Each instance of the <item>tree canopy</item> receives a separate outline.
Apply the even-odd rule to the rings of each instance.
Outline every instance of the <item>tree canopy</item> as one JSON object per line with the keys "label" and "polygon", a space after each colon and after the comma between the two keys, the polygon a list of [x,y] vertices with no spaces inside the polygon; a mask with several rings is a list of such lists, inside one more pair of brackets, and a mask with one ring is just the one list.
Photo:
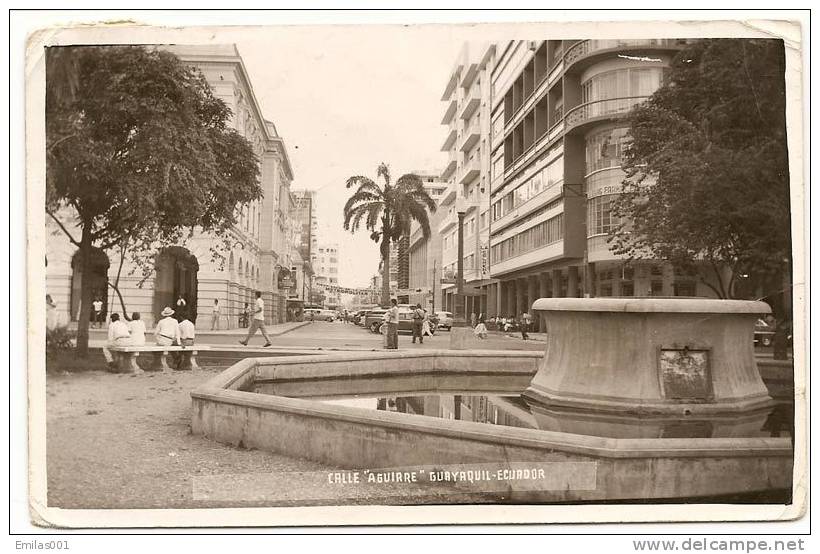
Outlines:
{"label": "tree canopy", "polygon": [[383,163],[377,167],[377,178],[381,178],[383,182],[382,187],[366,176],[351,176],[346,183],[346,188],[357,187],[344,206],[344,229],[355,233],[363,222],[373,241],[379,243],[383,275],[382,304],[387,305],[389,301],[389,278],[390,266],[389,261],[390,241],[398,241],[403,235],[409,235],[412,221],[418,222],[425,238],[429,237],[431,233],[428,214],[436,211],[436,205],[423,186],[421,178],[414,174],[404,174],[393,184],[389,167]]}
{"label": "tree canopy", "polygon": [[627,175],[622,192],[612,204],[613,215],[621,219],[610,239],[615,252],[634,258],[667,259],[679,267],[691,270],[705,265],[715,270],[709,283],[720,297],[733,297],[738,275],[770,276],[782,271],[791,251],[789,180],[785,117],[784,46],[781,40],[755,39],[711,39],[694,42],[676,55],[664,84],[644,103],[636,107],[629,116],[631,141],[626,148],[622,165]]}
{"label": "tree canopy", "polygon": [[[104,250],[129,244],[133,255],[151,257],[161,245],[179,243],[196,228],[223,238],[236,222],[236,207],[261,197],[258,161],[248,141],[228,125],[231,111],[223,101],[215,97],[202,74],[166,51],[135,46],[49,47],[46,60],[46,126],[47,180],[46,211],[83,254],[95,246]],[[88,313],[81,313],[78,346],[84,351]],[[83,282],[83,312],[90,309]]]}

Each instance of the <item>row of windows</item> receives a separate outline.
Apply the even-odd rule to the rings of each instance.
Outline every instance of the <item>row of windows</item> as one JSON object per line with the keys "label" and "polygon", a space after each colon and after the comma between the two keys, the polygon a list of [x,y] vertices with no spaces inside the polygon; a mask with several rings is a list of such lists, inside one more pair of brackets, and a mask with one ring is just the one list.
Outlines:
{"label": "row of windows", "polygon": [[562,239],[564,235],[563,222],[563,213],[558,215],[514,236],[502,241],[491,248],[491,263],[499,263],[505,260],[556,242]]}
{"label": "row of windows", "polygon": [[664,69],[660,67],[652,68],[630,68],[607,71],[593,76],[581,85],[582,103],[585,103],[616,98],[650,96],[661,86],[664,75]]}
{"label": "row of windows", "polygon": [[492,204],[491,211],[491,221],[495,222],[540,193],[562,182],[564,169],[563,155],[545,167]]}

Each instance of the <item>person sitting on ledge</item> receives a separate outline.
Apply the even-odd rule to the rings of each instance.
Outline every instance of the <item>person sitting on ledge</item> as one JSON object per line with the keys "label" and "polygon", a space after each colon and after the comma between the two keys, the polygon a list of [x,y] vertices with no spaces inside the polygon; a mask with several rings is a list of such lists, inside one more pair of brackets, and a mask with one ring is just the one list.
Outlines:
{"label": "person sitting on ledge", "polygon": [[174,312],[170,307],[165,307],[160,314],[163,317],[157,323],[155,331],[155,340],[157,345],[164,346],[171,346],[179,343],[180,334],[178,321],[173,318]]}
{"label": "person sitting on ledge", "polygon": [[113,356],[107,347],[112,346],[126,346],[131,344],[131,337],[129,329],[125,322],[120,320],[118,312],[110,314],[110,322],[108,332],[108,339],[106,345],[101,349],[106,360],[109,369],[116,369]]}

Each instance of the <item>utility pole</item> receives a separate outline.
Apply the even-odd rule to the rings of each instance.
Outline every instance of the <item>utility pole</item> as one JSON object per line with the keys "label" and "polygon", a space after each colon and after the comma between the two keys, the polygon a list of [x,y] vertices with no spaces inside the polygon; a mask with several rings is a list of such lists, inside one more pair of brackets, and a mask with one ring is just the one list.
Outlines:
{"label": "utility pole", "polygon": [[433,262],[431,287],[432,297],[432,308],[431,310],[434,315],[435,313],[435,306],[436,284],[436,270],[437,260],[434,259]]}

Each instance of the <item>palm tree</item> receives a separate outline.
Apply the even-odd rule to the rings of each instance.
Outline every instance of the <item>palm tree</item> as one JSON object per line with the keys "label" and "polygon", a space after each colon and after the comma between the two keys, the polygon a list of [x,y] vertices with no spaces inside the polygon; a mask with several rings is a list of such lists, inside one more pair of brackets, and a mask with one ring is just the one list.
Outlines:
{"label": "palm tree", "polygon": [[347,179],[345,187],[357,189],[344,205],[344,229],[355,233],[363,222],[366,229],[370,231],[370,239],[380,244],[383,277],[381,303],[387,306],[390,298],[390,241],[398,241],[403,235],[409,235],[412,221],[416,221],[420,226],[425,239],[430,237],[430,227],[428,213],[434,213],[437,205],[424,189],[422,180],[416,174],[405,174],[392,184],[389,167],[382,162],[377,169],[377,178],[381,177],[383,181],[382,187],[366,176],[353,176]]}

